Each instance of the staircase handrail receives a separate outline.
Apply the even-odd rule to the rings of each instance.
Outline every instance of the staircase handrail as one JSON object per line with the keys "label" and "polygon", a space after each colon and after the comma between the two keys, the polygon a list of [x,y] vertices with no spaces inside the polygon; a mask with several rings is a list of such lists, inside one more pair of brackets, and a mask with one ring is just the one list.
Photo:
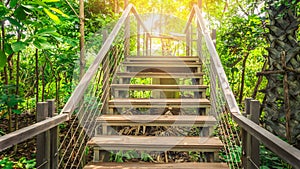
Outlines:
{"label": "staircase handrail", "polygon": [[242,115],[239,108],[233,93],[229,85],[225,72],[221,63],[220,59],[210,35],[210,31],[206,27],[205,21],[203,17],[202,18],[202,13],[200,9],[197,5],[194,5],[189,17],[187,24],[184,30],[185,34],[187,32],[189,27],[192,23],[193,17],[196,17],[196,22],[200,27],[206,43],[211,59],[212,63],[212,68],[216,71],[216,75],[217,79],[221,85],[221,89],[224,94],[225,99],[229,110],[235,122],[247,132],[258,140],[262,143],[281,158],[296,168],[300,168],[300,150],[287,143],[257,124]]}
{"label": "staircase handrail", "polygon": [[133,4],[129,4],[126,8],[106,40],[98,53],[94,61],[90,66],[76,87],[71,96],[63,108],[61,112],[63,113],[67,113],[71,115],[75,109],[77,105],[83,97],[84,93],[86,90],[90,82],[97,71],[98,68],[100,64],[101,63],[108,52],[111,46],[122,26],[130,15],[131,11],[133,13],[139,23],[143,28],[148,36],[149,36],[149,32],[146,27],[142,21],[141,17],[138,14]]}

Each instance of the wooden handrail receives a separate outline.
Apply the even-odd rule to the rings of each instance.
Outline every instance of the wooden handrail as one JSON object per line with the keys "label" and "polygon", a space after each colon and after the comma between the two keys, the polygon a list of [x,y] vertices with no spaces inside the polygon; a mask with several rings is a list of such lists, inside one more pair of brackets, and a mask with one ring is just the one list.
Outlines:
{"label": "wooden handrail", "polygon": [[140,17],[137,13],[135,7],[131,4],[129,4],[124,11],[122,15],[104,43],[97,55],[94,61],[90,66],[86,73],[85,74],[82,78],[64,107],[61,112],[65,113],[69,113],[71,115],[82,98],[90,82],[97,71],[100,64],[101,63],[108,52],[113,42],[114,41],[123,25],[130,14],[130,12],[133,12],[135,16],[145,30],[147,30]]}
{"label": "wooden handrail", "polygon": [[48,130],[68,120],[68,114],[64,113],[57,116],[52,117],[24,128],[20,129],[16,131],[5,135],[0,137],[0,151],[2,151],[12,146],[22,142]]}
{"label": "wooden handrail", "polygon": [[229,110],[231,113],[234,120],[246,131],[251,135],[257,139],[267,147],[281,158],[286,161],[290,164],[297,169],[300,169],[300,150],[285,142],[273,134],[253,122],[242,115],[239,108],[232,91],[231,90],[224,70],[213,42],[210,36],[210,31],[206,28],[205,23],[200,10],[198,6],[194,5],[188,22],[185,30],[186,32],[194,16],[193,10],[195,13],[197,23],[201,26],[202,33],[205,39],[208,50],[213,63],[211,63],[213,68],[216,72],[216,76],[218,79],[221,88],[227,103]]}

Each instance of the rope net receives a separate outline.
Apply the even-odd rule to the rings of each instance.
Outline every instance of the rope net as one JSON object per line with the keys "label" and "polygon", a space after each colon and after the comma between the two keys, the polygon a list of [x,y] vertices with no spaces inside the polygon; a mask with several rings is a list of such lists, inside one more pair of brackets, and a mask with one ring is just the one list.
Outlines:
{"label": "rope net", "polygon": [[[123,24],[112,44],[109,48],[108,52],[103,59],[90,83],[89,84],[82,99],[73,112],[71,120],[61,126],[62,130],[61,131],[63,137],[60,141],[60,145],[58,149],[59,155],[58,153],[59,159],[58,168],[83,168],[86,162],[91,160],[92,155],[92,151],[87,145],[88,140],[95,135],[97,124],[97,117],[103,114],[108,114],[108,101],[110,98],[110,85],[115,74],[120,64],[128,54],[136,53],[143,53],[146,48],[142,42],[138,49],[130,45],[138,37],[143,42],[146,37],[145,31],[141,26],[137,24],[137,20],[133,17],[128,17],[127,20],[130,20],[130,25]],[[95,59],[99,50],[99,45],[103,44],[106,38],[110,38],[107,32],[113,30],[109,27],[105,30],[99,31],[99,33],[94,36],[92,41],[86,43],[87,64],[91,64]]]}
{"label": "rope net", "polygon": [[[220,156],[221,160],[227,162],[231,169],[235,169],[242,168],[241,161],[242,151],[241,144],[241,140],[239,134],[240,130],[239,126],[235,123],[231,117],[231,113],[229,110],[221,85],[222,85],[219,80],[218,73],[215,63],[212,60],[207,44],[206,40],[201,29],[199,25],[197,26],[190,26],[191,36],[191,55],[198,55],[201,59],[203,63],[204,67],[203,71],[205,72],[204,82],[210,86],[208,93],[209,99],[211,103],[211,107],[210,114],[216,117],[218,121],[218,124],[216,128],[215,133],[221,140],[224,144],[224,149],[220,152]],[[196,19],[194,17],[194,23],[196,23]]]}

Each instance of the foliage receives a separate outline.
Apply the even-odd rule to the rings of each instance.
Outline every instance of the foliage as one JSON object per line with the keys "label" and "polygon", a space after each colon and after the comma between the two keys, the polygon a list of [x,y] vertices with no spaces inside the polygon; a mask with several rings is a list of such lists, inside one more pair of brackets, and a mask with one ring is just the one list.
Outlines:
{"label": "foliage", "polygon": [[149,154],[145,152],[138,153],[137,151],[133,150],[125,151],[124,153],[121,149],[121,151],[119,151],[115,153],[113,152],[114,151],[110,152],[110,157],[109,161],[120,162],[129,161],[133,159],[139,159],[146,162],[149,161],[153,161],[153,159],[150,154]]}
{"label": "foliage", "polygon": [[227,153],[225,152],[220,153],[221,159],[228,163],[229,164],[233,163],[234,164],[240,163],[241,162],[241,158],[239,157],[242,157],[242,147],[240,146],[232,146],[234,147],[229,147],[229,149]]}
{"label": "foliage", "polygon": [[2,111],[2,115],[0,112],[0,119],[5,118],[8,116],[9,112],[3,110],[6,110],[11,109],[14,114],[21,114],[21,111],[17,109],[15,109],[16,105],[23,102],[23,100],[16,95],[14,94],[7,94],[9,93],[13,93],[9,91],[12,90],[14,90],[15,87],[11,85],[0,85],[0,111]]}
{"label": "foliage", "polygon": [[[266,42],[264,38],[264,28],[265,18],[259,13],[252,13],[250,7],[247,15],[243,14],[233,3],[233,7],[225,14],[222,22],[218,29],[217,36],[217,48],[230,84],[232,89],[234,93],[237,97],[237,100],[241,103],[245,96],[248,97],[252,96],[252,91],[257,90],[254,85],[257,81],[256,73],[261,71],[262,68],[265,61],[264,56],[266,53],[265,46],[266,48]],[[260,95],[258,99],[262,100],[264,95]],[[265,86],[266,82],[261,85]]]}
{"label": "foliage", "polygon": [[281,169],[283,168],[290,169],[293,167],[291,166],[285,162],[272,152],[265,147],[263,146],[261,146],[260,149],[260,158],[261,164],[260,168],[263,169],[271,169],[269,168]]}
{"label": "foliage", "polygon": [[14,168],[25,169],[32,169],[36,168],[36,161],[35,159],[29,160],[28,160],[24,157],[20,158],[19,160],[15,162],[10,160],[9,158],[5,157],[4,158],[0,160],[0,167],[4,169],[10,169]]}

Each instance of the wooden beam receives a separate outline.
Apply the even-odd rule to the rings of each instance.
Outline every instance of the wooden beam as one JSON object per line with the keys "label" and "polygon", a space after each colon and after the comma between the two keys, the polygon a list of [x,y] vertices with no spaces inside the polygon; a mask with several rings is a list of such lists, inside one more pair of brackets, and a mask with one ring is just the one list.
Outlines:
{"label": "wooden beam", "polygon": [[0,151],[2,151],[12,146],[22,142],[48,130],[68,120],[68,114],[64,114],[66,113],[50,118],[21,129],[11,133],[5,135],[0,137]]}
{"label": "wooden beam", "polygon": [[239,125],[241,127],[249,133],[256,138],[268,148],[273,152],[279,156],[281,158],[286,161],[297,169],[300,169],[300,150],[287,143],[276,136],[250,120],[238,113],[232,113],[233,118]]}
{"label": "wooden beam", "polygon": [[[57,126],[50,129],[50,157],[51,161],[50,162],[50,168],[52,169],[56,169],[58,165],[58,154],[59,134],[59,127]],[[55,104],[55,100],[51,99],[53,100],[47,100],[48,104],[48,111],[49,117],[55,117],[57,115],[55,111],[56,109]]]}

